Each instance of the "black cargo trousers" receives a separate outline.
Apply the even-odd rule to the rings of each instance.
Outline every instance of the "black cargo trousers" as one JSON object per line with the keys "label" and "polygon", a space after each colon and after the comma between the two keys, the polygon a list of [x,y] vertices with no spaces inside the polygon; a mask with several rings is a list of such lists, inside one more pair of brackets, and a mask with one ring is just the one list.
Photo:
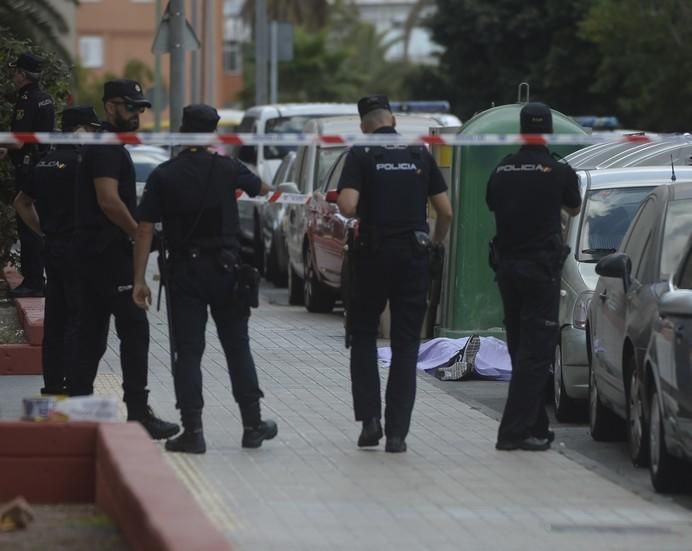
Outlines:
{"label": "black cargo trousers", "polygon": [[78,328],[80,294],[74,242],[72,236],[47,236],[45,247],[45,266],[47,281],[45,293],[44,334],[42,344],[42,367],[45,387],[41,391],[47,394],[62,394],[67,392],[67,381],[70,377],[70,373],[79,360],[78,349],[79,345]]}
{"label": "black cargo trousers", "polygon": [[120,341],[120,361],[123,380],[124,400],[127,405],[128,417],[138,419],[145,415],[148,393],[147,387],[148,376],[149,325],[145,311],[136,306],[132,298],[133,282],[133,255],[132,244],[125,239],[113,240],[103,251],[96,254],[82,255],[79,262],[80,302],[79,330],[80,346],[80,360],[70,383],[70,395],[88,395],[93,393],[93,386],[100,361],[106,351],[111,314],[115,320],[116,333]]}
{"label": "black cargo trousers", "polygon": [[202,411],[204,403],[201,362],[205,346],[205,332],[209,309],[215,323],[219,340],[225,356],[234,398],[239,406],[244,426],[257,426],[260,422],[260,399],[264,396],[260,389],[249,342],[248,325],[250,310],[249,306],[239,304],[234,300],[235,274],[222,268],[216,251],[204,251],[196,253],[179,253],[172,255],[169,267],[172,326],[171,330],[175,346],[176,358],[173,373],[177,407],[184,417],[188,412]]}
{"label": "black cargo trousers", "polygon": [[549,421],[544,403],[545,389],[553,362],[559,331],[560,252],[552,251],[538,251],[504,258],[500,261],[496,275],[503,304],[507,342],[512,364],[512,375],[507,399],[498,433],[498,441],[507,442],[520,441],[531,436],[546,437],[549,426]]}
{"label": "black cargo trousers", "polygon": [[[16,216],[17,229],[20,246],[20,257],[21,271],[23,278],[22,285],[35,290],[43,290],[45,282],[44,275],[43,239],[24,223],[20,216]],[[29,181],[31,177],[33,169],[33,164],[29,165],[15,165],[15,183],[17,194],[25,187],[25,182]]]}
{"label": "black cargo trousers", "polygon": [[377,336],[380,316],[389,300],[391,318],[391,340],[392,356],[385,396],[385,434],[389,437],[395,436],[404,438],[408,434],[416,391],[416,369],[421,331],[427,305],[427,297],[429,282],[429,251],[417,250],[412,232],[398,236],[381,239],[374,248],[355,251],[355,293],[351,305],[351,319],[352,347],[350,365],[355,418],[358,422],[381,417],[381,400],[380,379],[377,360]]}

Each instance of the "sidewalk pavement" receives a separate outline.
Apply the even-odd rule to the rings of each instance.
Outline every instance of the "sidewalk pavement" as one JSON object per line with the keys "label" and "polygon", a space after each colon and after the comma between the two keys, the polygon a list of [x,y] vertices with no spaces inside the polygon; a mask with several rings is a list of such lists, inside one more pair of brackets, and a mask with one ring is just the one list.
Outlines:
{"label": "sidewalk pavement", "polygon": [[[341,316],[309,314],[304,308],[269,304],[266,297],[278,295],[270,290],[251,317],[251,344],[265,396],[263,414],[278,421],[279,435],[256,450],[242,450],[240,443],[242,429],[237,408],[232,398],[224,358],[212,323],[208,325],[204,370],[206,456],[166,454],[166,458],[212,520],[225,532],[237,550],[475,550],[632,549],[689,550],[692,536],[692,515],[666,498],[649,501],[609,481],[554,450],[545,453],[495,451],[497,422],[432,385],[427,375],[419,374],[417,400],[406,454],[386,454],[383,448],[361,450],[355,445],[361,427],[353,420],[347,352],[344,348]],[[168,420],[177,420],[170,373],[165,312],[150,311],[151,335],[150,400],[157,414]],[[0,378],[0,406],[3,419],[19,416],[18,395],[29,395],[40,387],[39,377]],[[113,331],[97,380],[97,393],[121,396],[117,339]],[[384,384],[388,371],[380,370]]]}

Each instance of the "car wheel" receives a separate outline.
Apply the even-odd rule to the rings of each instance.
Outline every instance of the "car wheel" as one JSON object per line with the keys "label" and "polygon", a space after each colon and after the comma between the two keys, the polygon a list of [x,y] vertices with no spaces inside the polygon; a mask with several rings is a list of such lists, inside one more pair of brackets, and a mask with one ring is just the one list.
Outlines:
{"label": "car wheel", "polygon": [[646,466],[648,458],[648,436],[644,411],[645,407],[642,397],[642,389],[640,371],[637,369],[633,357],[630,361],[629,368],[631,372],[630,377],[628,394],[627,425],[627,433],[631,459],[635,466]]}
{"label": "car wheel", "polygon": [[262,275],[264,272],[264,242],[262,234],[262,229],[260,223],[259,215],[255,212],[254,221],[253,250],[253,255],[252,264]]}
{"label": "car wheel", "polygon": [[308,248],[305,252],[304,257],[305,272],[304,289],[304,302],[306,307],[309,312],[318,313],[326,313],[332,311],[336,297],[334,292],[319,281],[315,268],[312,254]]}
{"label": "car wheel", "polygon": [[563,369],[561,351],[561,345],[558,343],[555,350],[555,358],[553,374],[553,389],[554,387],[553,397],[555,413],[557,419],[562,422],[568,422],[578,420],[580,412],[580,402],[569,397],[565,391],[563,375]]}
{"label": "car wheel", "polygon": [[289,302],[290,305],[303,305],[304,295],[304,288],[303,279],[298,275],[289,263],[288,274],[288,280]]}
{"label": "car wheel", "polygon": [[622,420],[618,418],[615,414],[602,404],[598,391],[593,365],[591,366],[589,377],[589,415],[590,433],[593,439],[597,441],[610,441],[622,439],[623,433],[623,427]]}
{"label": "car wheel", "polygon": [[676,492],[680,488],[683,471],[682,461],[671,455],[666,448],[662,413],[657,392],[653,392],[650,402],[650,411],[649,450],[649,468],[652,485],[657,492],[666,493]]}

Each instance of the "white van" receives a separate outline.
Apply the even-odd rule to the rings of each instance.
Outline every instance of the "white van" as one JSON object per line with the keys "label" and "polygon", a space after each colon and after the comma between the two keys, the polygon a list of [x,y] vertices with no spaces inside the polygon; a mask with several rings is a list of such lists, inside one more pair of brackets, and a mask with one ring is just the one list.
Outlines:
{"label": "white van", "polygon": [[[304,131],[304,127],[308,120],[323,117],[339,115],[350,115],[358,113],[356,104],[336,103],[294,103],[256,106],[246,110],[238,128],[239,133],[269,134],[284,133],[300,133]],[[263,181],[270,183],[282,159],[290,150],[297,150],[296,146],[262,145],[258,146],[241,146],[237,158],[258,174]]]}
{"label": "white van", "polygon": [[[243,118],[237,129],[238,133],[270,134],[285,133],[302,133],[306,122],[316,118],[339,115],[357,115],[357,105],[342,103],[296,103],[255,106],[245,111]],[[244,255],[253,265],[262,271],[264,262],[259,205],[254,203],[241,201],[238,206],[241,244]],[[265,182],[271,182],[284,156],[290,151],[295,151],[298,146],[282,145],[261,145],[257,146],[241,146],[237,151],[237,158],[260,177]]]}

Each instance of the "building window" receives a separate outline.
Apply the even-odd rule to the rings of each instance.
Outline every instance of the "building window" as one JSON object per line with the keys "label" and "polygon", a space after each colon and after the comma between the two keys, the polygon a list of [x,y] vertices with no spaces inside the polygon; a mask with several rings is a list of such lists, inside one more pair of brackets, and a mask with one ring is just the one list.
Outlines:
{"label": "building window", "polygon": [[223,68],[224,72],[233,74],[241,72],[242,66],[242,58],[240,45],[238,42],[226,41],[223,46]]}
{"label": "building window", "polygon": [[79,55],[82,66],[86,68],[101,68],[104,63],[103,38],[99,36],[83,36],[79,38]]}

